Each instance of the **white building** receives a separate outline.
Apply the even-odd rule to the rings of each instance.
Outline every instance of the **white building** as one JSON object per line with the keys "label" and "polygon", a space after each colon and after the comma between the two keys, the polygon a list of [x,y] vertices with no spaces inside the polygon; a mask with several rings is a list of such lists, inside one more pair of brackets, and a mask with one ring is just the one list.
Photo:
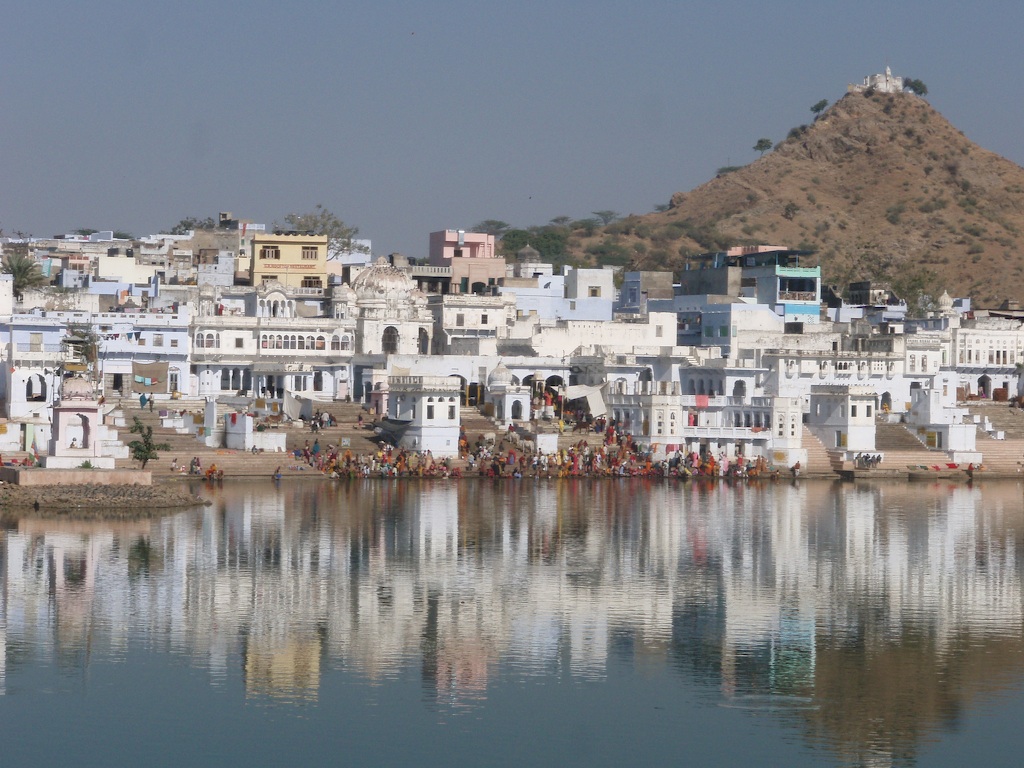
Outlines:
{"label": "white building", "polygon": [[453,377],[409,376],[391,376],[388,381],[389,393],[387,404],[387,420],[384,425],[399,446],[414,451],[431,451],[435,457],[457,456],[460,427],[460,381]]}

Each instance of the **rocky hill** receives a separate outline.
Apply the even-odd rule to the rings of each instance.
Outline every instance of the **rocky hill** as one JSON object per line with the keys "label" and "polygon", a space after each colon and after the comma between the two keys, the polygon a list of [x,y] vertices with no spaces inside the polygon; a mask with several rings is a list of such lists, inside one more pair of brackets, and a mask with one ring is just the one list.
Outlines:
{"label": "rocky hill", "polygon": [[689,255],[734,245],[763,243],[813,249],[827,282],[843,286],[853,279],[886,279],[907,298],[939,294],[946,288],[953,295],[972,295],[980,306],[994,306],[1007,299],[1024,299],[1024,168],[972,143],[924,100],[911,94],[849,93],[810,125],[796,127],[774,149],[750,165],[725,172],[690,192],[674,194],[667,211],[629,217],[590,231],[576,229],[568,241],[573,255],[583,261],[625,261],[638,269],[682,268]]}

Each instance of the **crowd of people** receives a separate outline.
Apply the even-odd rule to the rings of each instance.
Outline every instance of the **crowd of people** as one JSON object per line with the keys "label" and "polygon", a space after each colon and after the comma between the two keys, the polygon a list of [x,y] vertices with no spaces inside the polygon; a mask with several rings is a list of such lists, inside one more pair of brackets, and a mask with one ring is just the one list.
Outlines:
{"label": "crowd of people", "polygon": [[[293,470],[312,469],[338,478],[399,477],[435,477],[444,478],[468,476],[503,478],[626,477],[683,478],[691,477],[777,478],[780,472],[763,457],[744,458],[676,450],[666,456],[644,448],[636,443],[632,436],[617,429],[614,423],[601,422],[594,431],[604,434],[601,445],[595,446],[584,439],[553,452],[537,451],[529,442],[520,441],[512,431],[499,438],[480,435],[472,445],[464,431],[459,435],[459,459],[434,457],[431,451],[420,451],[397,447],[382,441],[370,452],[354,452],[349,448],[332,444],[322,447],[318,438],[295,450]],[[273,476],[280,477],[280,467]]]}

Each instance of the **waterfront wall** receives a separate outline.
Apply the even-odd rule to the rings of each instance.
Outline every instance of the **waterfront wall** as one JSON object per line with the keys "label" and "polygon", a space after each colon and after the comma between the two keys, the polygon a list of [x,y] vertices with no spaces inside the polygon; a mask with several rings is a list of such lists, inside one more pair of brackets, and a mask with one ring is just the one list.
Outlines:
{"label": "waterfront wall", "polygon": [[148,471],[125,469],[104,470],[100,469],[53,469],[2,467],[0,471],[0,481],[23,486],[44,486],[98,484],[105,485],[152,485],[152,474]]}

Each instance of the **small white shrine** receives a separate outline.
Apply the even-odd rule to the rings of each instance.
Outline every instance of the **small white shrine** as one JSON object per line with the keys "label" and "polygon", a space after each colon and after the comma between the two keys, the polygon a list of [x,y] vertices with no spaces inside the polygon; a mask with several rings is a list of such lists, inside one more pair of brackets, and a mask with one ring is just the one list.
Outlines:
{"label": "small white shrine", "polygon": [[46,468],[74,469],[80,467],[87,462],[91,467],[99,469],[114,469],[116,458],[128,458],[128,449],[118,440],[116,431],[104,425],[93,385],[84,377],[76,376],[62,380],[60,391],[60,400],[52,406],[52,427],[46,456],[40,458],[41,465]]}
{"label": "small white shrine", "polygon": [[488,375],[485,401],[492,407],[494,418],[506,426],[510,423],[518,421],[529,421],[531,414],[531,388],[517,383],[512,373],[502,362]]}

